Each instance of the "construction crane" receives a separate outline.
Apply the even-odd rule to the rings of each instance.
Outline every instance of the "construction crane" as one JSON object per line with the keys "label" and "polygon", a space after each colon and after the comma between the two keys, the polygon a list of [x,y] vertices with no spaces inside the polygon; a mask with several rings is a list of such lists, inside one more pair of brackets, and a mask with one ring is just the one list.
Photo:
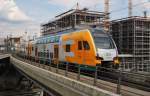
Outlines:
{"label": "construction crane", "polygon": [[132,0],[128,0],[128,16],[131,17],[132,15]]}
{"label": "construction crane", "polygon": [[104,4],[105,2],[105,7],[104,5],[105,9],[104,7],[105,16],[104,23],[104,27],[105,31],[107,31],[108,33],[109,27],[109,0],[105,0]]}

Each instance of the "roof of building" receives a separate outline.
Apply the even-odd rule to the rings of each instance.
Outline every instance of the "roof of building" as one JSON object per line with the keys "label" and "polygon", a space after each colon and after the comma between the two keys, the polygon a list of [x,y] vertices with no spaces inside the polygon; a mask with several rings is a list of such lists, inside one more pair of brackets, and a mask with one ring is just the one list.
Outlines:
{"label": "roof of building", "polygon": [[112,23],[124,21],[133,20],[140,20],[144,21],[142,20],[146,21],[150,21],[150,17],[137,16],[130,16],[132,17],[128,17],[114,20],[111,21]]}
{"label": "roof of building", "polygon": [[70,10],[69,10],[56,16],[55,17],[55,18],[51,20],[46,23],[40,24],[43,26],[48,25],[46,24],[52,23],[56,21],[58,21],[63,18],[69,16],[70,16],[74,14],[83,15],[94,16],[92,17],[96,16],[100,18],[104,18],[105,14],[104,12],[92,11],[86,10],[82,10],[72,9]]}

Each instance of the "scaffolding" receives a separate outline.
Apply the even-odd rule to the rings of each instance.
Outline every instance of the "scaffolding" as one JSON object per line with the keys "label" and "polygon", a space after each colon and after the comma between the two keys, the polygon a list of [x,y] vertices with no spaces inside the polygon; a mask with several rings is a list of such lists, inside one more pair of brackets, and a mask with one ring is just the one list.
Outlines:
{"label": "scaffolding", "polygon": [[96,25],[104,27],[102,26],[104,26],[103,22],[104,22],[105,13],[104,12],[90,11],[88,9],[84,8],[83,10],[76,9],[72,9],[59,15],[55,17],[55,19],[44,24],[41,24],[41,32],[42,36],[53,34],[55,34],[67,29],[74,28],[77,26],[84,25],[82,24],[89,25]]}
{"label": "scaffolding", "polygon": [[128,69],[138,71],[143,71],[150,72],[150,37],[150,18],[143,17],[137,16],[131,16],[133,17],[124,18],[112,21],[111,24],[111,32],[112,36],[115,41],[118,48],[119,54],[130,54],[134,57],[131,57],[123,58],[123,62],[121,66],[124,69]]}

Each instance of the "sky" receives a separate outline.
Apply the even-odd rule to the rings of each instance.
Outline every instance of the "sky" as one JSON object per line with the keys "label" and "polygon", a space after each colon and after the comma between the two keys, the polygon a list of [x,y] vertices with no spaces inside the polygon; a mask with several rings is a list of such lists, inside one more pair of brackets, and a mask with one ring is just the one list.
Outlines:
{"label": "sky", "polygon": [[[90,10],[94,10],[103,12],[104,8],[104,0],[0,0],[0,38],[8,36],[14,36],[12,37],[19,36],[26,36],[31,37],[35,35],[39,36],[40,34],[40,25],[41,23],[45,23],[52,19],[57,15],[72,8],[75,8],[78,1],[79,5],[80,10],[81,9],[86,7],[87,8]],[[112,20],[127,17],[128,15],[128,0],[110,0],[110,19]],[[133,15],[136,16],[143,16],[143,11],[147,11],[148,16],[150,16],[150,0],[133,0]],[[27,32],[27,35],[25,35],[25,32]],[[145,2],[147,3],[142,3]]]}

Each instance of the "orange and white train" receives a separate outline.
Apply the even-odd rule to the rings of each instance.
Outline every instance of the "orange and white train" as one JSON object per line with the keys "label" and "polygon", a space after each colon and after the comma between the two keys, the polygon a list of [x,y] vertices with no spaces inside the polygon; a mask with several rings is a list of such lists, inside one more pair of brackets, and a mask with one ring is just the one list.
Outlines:
{"label": "orange and white train", "polygon": [[64,32],[62,33],[49,36],[40,37],[33,41],[30,41],[26,48],[26,55],[33,58],[37,59],[41,61],[46,59],[47,60],[57,60],[63,62],[67,62],[70,64],[81,64],[83,67],[88,68],[95,68],[95,66],[100,65],[105,67],[109,67],[118,68],[119,64],[117,48],[113,40],[110,35],[105,32],[103,31],[105,30],[94,28],[88,28],[90,29],[75,30],[77,31],[70,30],[70,32]]}

